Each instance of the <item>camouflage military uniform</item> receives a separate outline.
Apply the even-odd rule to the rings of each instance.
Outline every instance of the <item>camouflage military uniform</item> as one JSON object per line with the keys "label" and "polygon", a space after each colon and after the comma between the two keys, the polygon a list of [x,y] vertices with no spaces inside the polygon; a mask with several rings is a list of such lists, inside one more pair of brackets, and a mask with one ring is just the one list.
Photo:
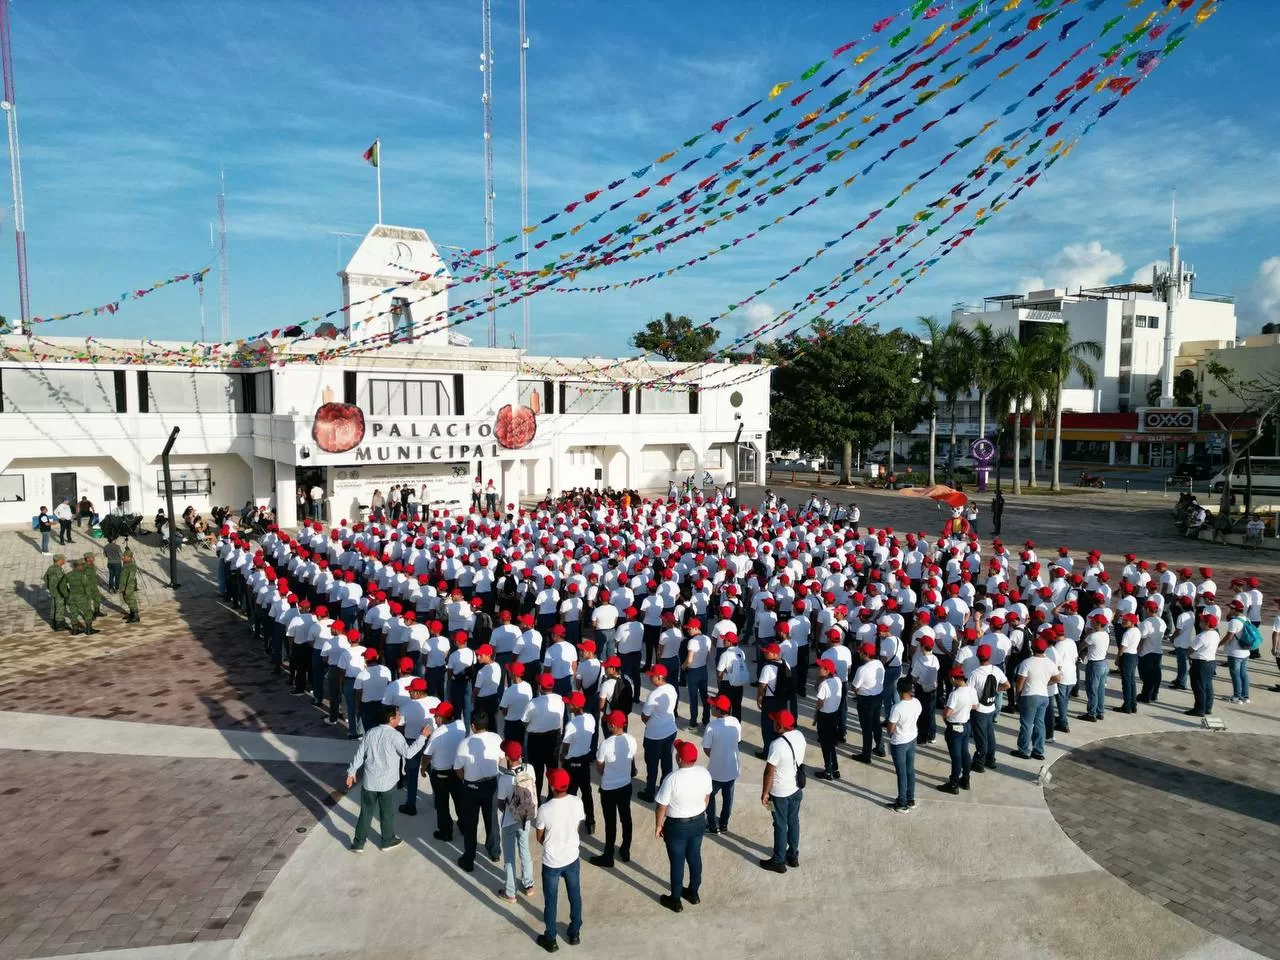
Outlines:
{"label": "camouflage military uniform", "polygon": [[140,621],[137,597],[137,568],[132,553],[126,550],[122,556],[123,564],[120,575],[119,592],[129,611],[129,615],[125,620],[126,624]]}
{"label": "camouflage military uniform", "polygon": [[63,579],[67,589],[68,620],[73,634],[79,634],[83,623],[83,633],[90,634],[97,632],[92,629],[93,617],[93,602],[88,583],[88,578],[83,559],[75,559],[73,563],[73,570]]}
{"label": "camouflage military uniform", "polygon": [[51,612],[50,617],[51,625],[54,630],[61,630],[67,618],[67,604],[68,588],[65,582],[67,573],[64,566],[65,556],[58,553],[44,575],[44,584],[50,595],[51,603]]}
{"label": "camouflage military uniform", "polygon": [[85,582],[88,589],[93,617],[97,619],[102,618],[102,596],[98,572],[95,561],[96,555],[91,552],[85,554]]}

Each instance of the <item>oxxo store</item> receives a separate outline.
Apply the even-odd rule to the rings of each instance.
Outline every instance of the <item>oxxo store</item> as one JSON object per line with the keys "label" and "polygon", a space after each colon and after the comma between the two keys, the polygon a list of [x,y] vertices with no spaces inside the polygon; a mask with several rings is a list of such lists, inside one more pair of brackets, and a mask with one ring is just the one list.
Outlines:
{"label": "oxxo store", "polygon": [[[1197,407],[1156,408],[1146,407],[1129,412],[1103,413],[1063,412],[1062,455],[1064,461],[1172,469],[1180,461],[1221,450],[1226,437],[1223,429],[1241,429],[1248,425],[1238,414],[1223,415],[1221,426],[1214,417],[1205,422]],[[1052,443],[1051,428],[1045,443]]]}

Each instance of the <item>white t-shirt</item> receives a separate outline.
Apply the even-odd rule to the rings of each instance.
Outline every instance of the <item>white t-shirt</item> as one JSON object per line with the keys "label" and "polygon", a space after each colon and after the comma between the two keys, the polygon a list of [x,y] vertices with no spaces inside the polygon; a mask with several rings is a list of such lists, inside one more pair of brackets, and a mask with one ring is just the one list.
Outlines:
{"label": "white t-shirt", "polygon": [[[969,675],[968,682],[978,696],[980,701],[982,691],[988,675],[994,676],[998,687],[1008,682],[1007,677],[999,667],[991,664],[980,665]],[[996,701],[984,707],[980,702],[973,707],[977,711],[983,713],[993,713],[996,708]]]}
{"label": "white t-shirt", "polygon": [[678,705],[678,689],[669,683],[665,683],[651,692],[645,702],[641,714],[648,719],[645,727],[644,738],[659,740],[676,734],[674,711]]}
{"label": "white t-shirt", "polygon": [[771,743],[767,757],[767,763],[774,767],[774,774],[769,796],[783,798],[791,796],[799,790],[796,781],[797,766],[804,764],[805,740],[798,731],[792,730],[778,737]]}
{"label": "white t-shirt", "polygon": [[579,826],[586,817],[581,799],[573,794],[560,797],[555,797],[540,806],[535,821],[535,829],[545,832],[542,839],[542,865],[553,868],[563,868],[579,859]]}
{"label": "white t-shirt", "polygon": [[874,696],[883,692],[885,671],[883,663],[877,659],[873,659],[862,664],[855,673],[852,684],[855,693],[860,696]]}
{"label": "white t-shirt", "polygon": [[967,685],[954,687],[946,703],[946,709],[954,712],[947,722],[953,724],[964,724],[968,722],[972,708],[977,705],[978,697],[977,692],[971,687]]}
{"label": "white t-shirt", "polygon": [[894,731],[890,736],[890,744],[904,744],[914,742],[917,738],[917,723],[922,711],[921,703],[913,697],[909,699],[901,699],[892,708],[889,718],[889,723],[894,726]]}
{"label": "white t-shirt", "polygon": [[1024,684],[1020,692],[1021,696],[1048,696],[1048,686],[1050,681],[1058,672],[1057,665],[1045,656],[1034,656],[1021,663],[1018,669],[1018,676],[1024,679]]}
{"label": "white t-shirt", "polygon": [[815,695],[817,713],[832,714],[838,711],[842,700],[842,684],[834,675],[822,679]]}
{"label": "white t-shirt", "polygon": [[712,778],[706,767],[695,765],[675,769],[663,781],[656,795],[655,804],[667,806],[667,817],[683,819],[705,814],[708,798],[712,790]]}
{"label": "white t-shirt", "polygon": [[632,778],[632,765],[637,755],[637,743],[631,735],[624,733],[604,739],[598,746],[596,757],[597,761],[605,765],[600,778],[600,790],[618,789],[628,785]]}
{"label": "white t-shirt", "polygon": [[708,769],[712,780],[720,782],[735,781],[740,775],[739,745],[741,740],[741,724],[734,716],[715,717],[708,723],[702,738],[702,745],[709,753]]}

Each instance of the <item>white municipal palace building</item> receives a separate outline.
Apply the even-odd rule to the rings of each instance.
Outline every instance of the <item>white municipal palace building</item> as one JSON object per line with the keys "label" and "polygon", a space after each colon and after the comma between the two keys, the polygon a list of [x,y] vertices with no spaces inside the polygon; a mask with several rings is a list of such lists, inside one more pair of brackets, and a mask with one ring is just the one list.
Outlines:
{"label": "white municipal palace building", "polygon": [[[466,511],[473,479],[493,480],[504,504],[576,487],[662,489],[691,475],[724,484],[739,466],[744,482],[763,461],[769,421],[769,378],[765,367],[529,356],[521,350],[471,347],[432,320],[448,308],[447,273],[434,245],[423,230],[379,225],[368,233],[341,274],[344,312],[334,338],[270,339],[275,362],[245,367],[206,359],[201,366],[140,362],[126,353],[144,346],[137,340],[93,340],[94,362],[84,361],[85,340],[0,336],[0,524],[24,524],[41,508],[86,495],[101,514],[115,508],[148,516],[166,505],[161,453],[174,427],[181,428],[170,457],[174,510],[272,504],[282,525],[294,525],[299,493],[320,487],[329,520],[360,518],[374,491],[405,484],[428,488],[427,503]],[[320,364],[307,357],[349,343],[354,348]],[[430,278],[409,284],[393,263]],[[149,351],[192,347],[146,341]],[[376,349],[357,349],[368,338],[383,345]]]}

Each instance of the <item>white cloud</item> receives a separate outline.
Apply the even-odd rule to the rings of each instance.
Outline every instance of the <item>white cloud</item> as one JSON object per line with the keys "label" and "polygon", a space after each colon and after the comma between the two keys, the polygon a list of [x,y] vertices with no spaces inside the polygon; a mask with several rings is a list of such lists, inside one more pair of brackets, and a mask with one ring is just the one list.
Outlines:
{"label": "white cloud", "polygon": [[1130,282],[1135,283],[1150,283],[1152,279],[1152,274],[1153,268],[1167,268],[1167,260],[1154,260],[1140,266],[1133,272],[1130,278]]}
{"label": "white cloud", "polygon": [[1122,256],[1103,247],[1100,241],[1093,240],[1086,243],[1065,245],[1038,274],[1024,277],[1019,280],[1019,286],[1024,291],[1055,287],[1072,289],[1097,286],[1107,283],[1113,276],[1124,269],[1124,261]]}
{"label": "white cloud", "polygon": [[1249,299],[1253,301],[1254,309],[1247,312],[1258,317],[1259,325],[1268,322],[1280,322],[1280,256],[1273,256],[1262,262],[1259,267]]}
{"label": "white cloud", "polygon": [[[725,324],[721,325],[722,333],[720,340],[716,343],[717,348],[727,347],[731,341],[773,320],[780,313],[779,309],[763,301],[754,301],[742,310],[734,312]],[[771,342],[789,330],[791,325],[784,324],[756,338],[761,342]]]}

